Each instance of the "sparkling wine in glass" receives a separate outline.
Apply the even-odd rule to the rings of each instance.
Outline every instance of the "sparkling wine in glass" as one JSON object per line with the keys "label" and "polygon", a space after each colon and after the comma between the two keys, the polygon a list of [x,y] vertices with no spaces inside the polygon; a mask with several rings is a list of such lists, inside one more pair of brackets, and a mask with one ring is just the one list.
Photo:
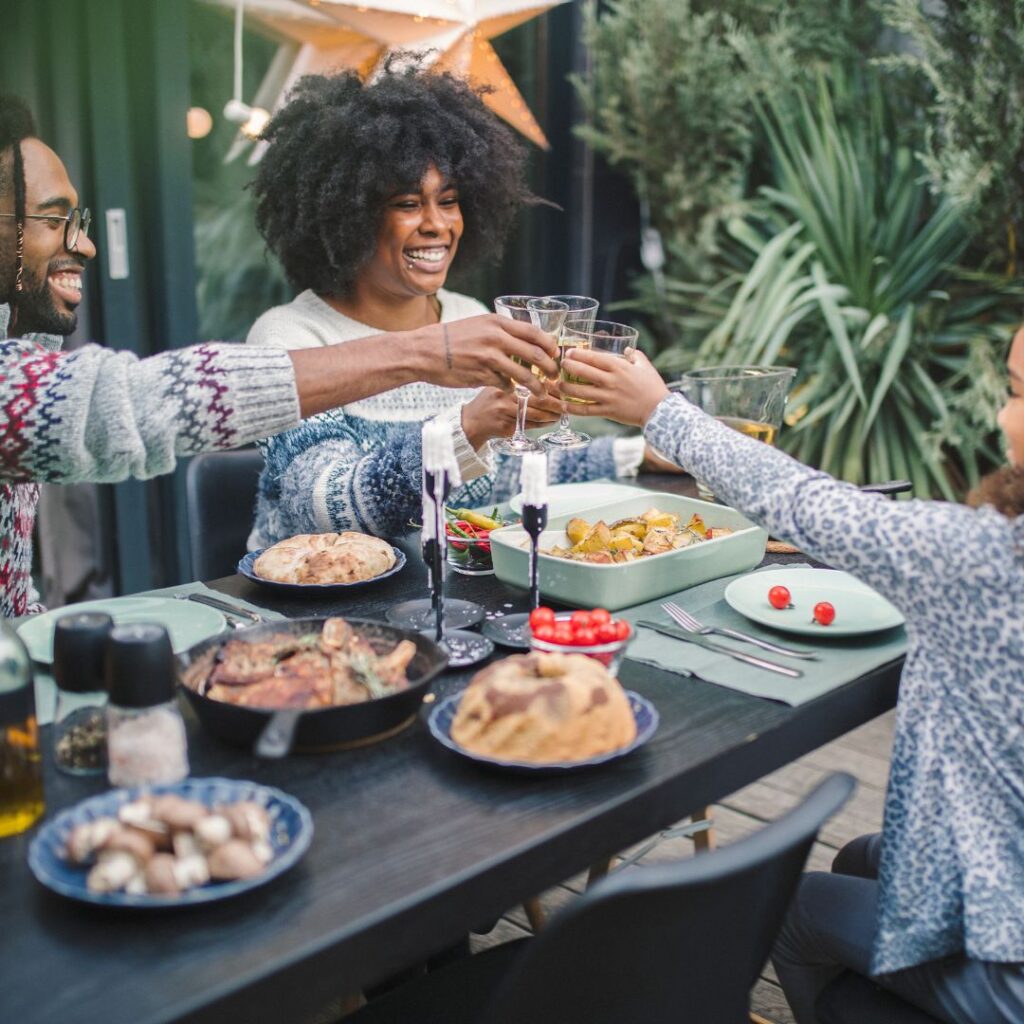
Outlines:
{"label": "sparkling wine in glass", "polygon": [[[573,348],[579,348],[605,352],[625,359],[629,349],[635,349],[638,337],[638,330],[627,325],[608,321],[578,321],[569,319],[563,326],[562,341],[563,353]],[[561,376],[562,382],[586,386],[590,382],[568,373],[563,363]],[[585,399],[565,396],[564,401],[583,405],[592,403]]]}
{"label": "sparkling wine in glass", "polygon": [[[517,416],[515,429],[512,436],[507,438],[492,438],[489,443],[491,450],[497,453],[520,456],[528,452],[539,452],[544,450],[543,446],[526,435],[526,422],[530,390],[524,386],[514,383],[514,394],[517,400]],[[494,307],[497,315],[507,318],[529,323],[533,321],[527,304],[535,298],[527,295],[507,295],[494,299]]]}
{"label": "sparkling wine in glass", "polygon": [[[574,346],[580,339],[574,334],[567,337],[566,328],[569,324],[586,332],[594,324],[599,304],[597,300],[586,296],[556,295],[549,298],[566,304],[569,309],[559,340],[559,363],[567,348]],[[588,446],[593,441],[588,434],[573,430],[570,425],[570,418],[568,412],[562,412],[557,429],[542,436],[540,440],[548,447],[570,450]]]}

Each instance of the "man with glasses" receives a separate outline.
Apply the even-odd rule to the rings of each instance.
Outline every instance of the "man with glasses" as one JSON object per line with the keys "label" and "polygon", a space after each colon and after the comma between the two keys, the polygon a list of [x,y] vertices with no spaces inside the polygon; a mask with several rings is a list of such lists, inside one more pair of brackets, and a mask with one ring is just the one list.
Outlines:
{"label": "man with glasses", "polygon": [[0,95],[0,617],[38,610],[30,577],[32,532],[40,482],[112,482],[130,477],[147,478],[173,470],[177,457],[211,449],[230,448],[289,429],[306,417],[419,379],[447,387],[507,386],[515,379],[541,394],[542,387],[529,370],[531,363],[556,376],[555,346],[533,326],[488,316],[315,349],[295,351],[215,343],[174,350],[145,359],[93,345],[61,353],[63,338],[75,329],[85,266],[97,254],[88,232],[90,220],[57,154],[37,137],[30,113],[20,100]]}

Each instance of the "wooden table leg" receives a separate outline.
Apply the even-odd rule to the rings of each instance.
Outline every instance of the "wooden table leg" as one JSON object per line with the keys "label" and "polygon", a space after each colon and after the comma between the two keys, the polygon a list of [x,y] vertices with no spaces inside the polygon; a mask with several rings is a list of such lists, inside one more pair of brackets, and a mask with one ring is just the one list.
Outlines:
{"label": "wooden table leg", "polygon": [[523,907],[532,930],[536,935],[542,929],[545,923],[545,915],[539,897],[534,897],[523,901]]}
{"label": "wooden table leg", "polygon": [[[713,827],[709,827],[694,834],[693,839],[696,853],[706,852],[715,848],[717,844]],[[711,808],[707,806],[690,815],[691,822],[696,823],[703,821],[710,821],[712,817]]]}

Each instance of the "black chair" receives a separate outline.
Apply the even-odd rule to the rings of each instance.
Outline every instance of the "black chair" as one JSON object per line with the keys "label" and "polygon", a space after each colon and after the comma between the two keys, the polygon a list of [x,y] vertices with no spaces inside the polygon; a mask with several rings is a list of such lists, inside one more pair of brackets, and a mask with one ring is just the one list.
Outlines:
{"label": "black chair", "polygon": [[750,992],[764,964],[820,826],[846,802],[856,785],[849,775],[836,774],[823,782],[799,807],[747,840],[682,862],[626,870],[607,877],[556,916],[536,938],[505,944],[430,974],[384,996],[344,1019],[344,1024],[656,1024],[747,1024]]}
{"label": "black chair", "polygon": [[814,1006],[820,1024],[864,1024],[871,1021],[880,1024],[940,1024],[937,1019],[882,988],[869,979],[851,972],[846,972],[825,988]]}
{"label": "black chair", "polygon": [[186,503],[188,519],[190,553],[193,578],[203,580],[213,579],[233,573],[239,560],[246,553],[246,541],[252,528],[258,479],[263,466],[263,458],[257,449],[251,449],[204,453],[193,457],[186,470]]}

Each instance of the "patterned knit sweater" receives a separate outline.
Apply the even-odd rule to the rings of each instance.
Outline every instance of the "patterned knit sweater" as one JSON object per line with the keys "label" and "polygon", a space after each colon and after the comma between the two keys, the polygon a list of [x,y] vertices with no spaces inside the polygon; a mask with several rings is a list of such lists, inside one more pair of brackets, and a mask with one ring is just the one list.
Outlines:
{"label": "patterned knit sweater", "polygon": [[[251,551],[296,534],[354,529],[389,538],[407,532],[410,521],[418,521],[421,514],[421,427],[425,420],[439,415],[450,422],[464,485],[451,498],[449,503],[467,508],[505,500],[518,490],[519,459],[503,458],[495,465],[485,448],[475,452],[461,428],[461,408],[477,391],[450,389],[420,382],[399,387],[343,408],[320,414],[262,444],[266,464],[260,480],[255,524],[248,543]],[[246,341],[251,346],[310,347],[383,333],[341,314],[308,289],[287,305],[269,310],[256,321]],[[549,454],[550,478],[559,483],[634,473],[643,457],[643,439],[598,439],[586,450]],[[443,323],[488,312],[476,299],[439,289]]]}
{"label": "patterned knit sweater", "polygon": [[114,482],[133,477],[144,479],[172,471],[177,457],[211,449],[231,448],[292,426],[300,420],[293,366],[284,352],[226,344],[206,344],[164,353],[145,359],[93,345],[61,353],[62,337],[36,336],[7,339],[10,308],[0,303],[0,616],[12,617],[40,610],[31,583],[31,546],[39,483]]}

